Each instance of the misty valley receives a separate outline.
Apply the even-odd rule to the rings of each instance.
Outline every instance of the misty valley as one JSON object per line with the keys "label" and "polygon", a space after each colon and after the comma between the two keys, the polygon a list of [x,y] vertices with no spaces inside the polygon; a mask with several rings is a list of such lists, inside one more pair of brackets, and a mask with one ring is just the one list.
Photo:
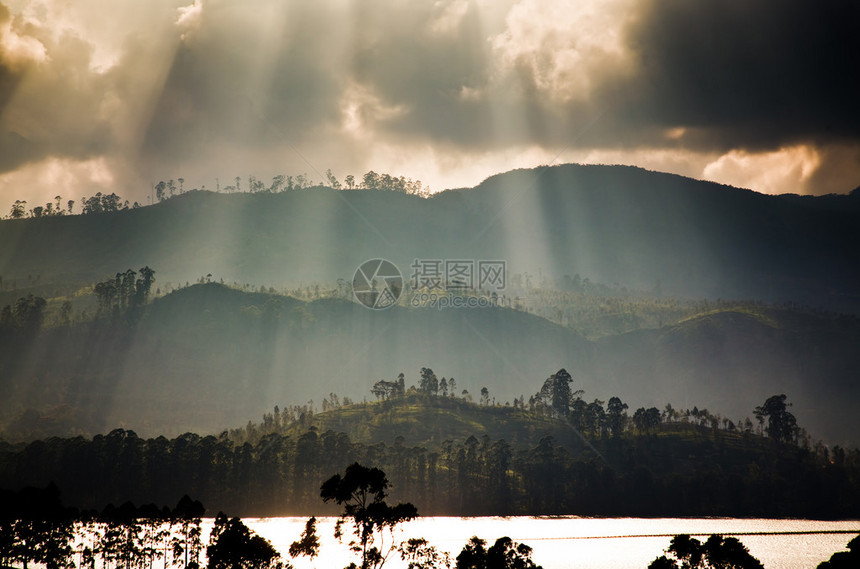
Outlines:
{"label": "misty valley", "polygon": [[[343,548],[333,563],[363,567],[568,567],[544,544],[528,543],[521,528],[545,515],[572,529],[583,519],[727,519],[725,527],[670,522],[656,551],[646,549],[644,567],[761,567],[757,538],[772,530],[789,550],[798,531],[850,545],[831,564],[856,562],[860,529],[860,424],[860,351],[860,195],[774,196],[628,167],[566,165],[498,174],[476,187],[428,194],[419,182],[385,175],[322,185],[247,182],[222,193],[160,185],[157,204],[125,207],[117,195],[90,197],[75,215],[61,205],[27,214],[19,200],[0,229],[0,565],[62,567],[304,567],[314,564],[324,526],[323,548]],[[504,520],[460,537],[439,537],[419,516]],[[265,531],[267,521],[289,516],[293,535]],[[839,524],[798,529],[779,524],[790,518]],[[759,520],[754,531],[735,530],[737,520]]]}

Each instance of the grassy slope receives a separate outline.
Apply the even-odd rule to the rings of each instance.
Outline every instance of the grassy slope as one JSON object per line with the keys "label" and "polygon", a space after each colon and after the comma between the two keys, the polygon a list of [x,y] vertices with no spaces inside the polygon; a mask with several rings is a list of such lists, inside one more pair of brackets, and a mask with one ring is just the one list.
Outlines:
{"label": "grassy slope", "polygon": [[[379,442],[392,443],[400,436],[404,445],[435,447],[447,440],[461,441],[471,436],[480,438],[486,435],[492,439],[505,439],[516,448],[533,447],[543,436],[553,436],[559,443],[576,446],[579,438],[571,428],[560,421],[511,407],[483,406],[458,398],[429,397],[418,394],[408,394],[405,398],[354,404],[314,415],[310,424],[320,431],[330,430],[348,433],[354,441],[369,444]],[[306,426],[294,425],[288,433],[298,435]]]}
{"label": "grassy slope", "polygon": [[753,464],[766,465],[789,472],[796,470],[804,452],[795,446],[777,444],[756,434],[714,429],[685,422],[665,423],[647,434],[629,430],[618,437],[582,437],[567,423],[525,410],[482,406],[461,400],[412,394],[402,399],[351,405],[317,414],[308,424],[291,426],[286,434],[298,438],[310,425],[320,432],[329,430],[347,433],[353,441],[369,445],[380,443],[423,447],[429,450],[438,450],[445,441],[460,443],[472,435],[480,440],[485,436],[491,441],[503,439],[509,442],[515,452],[527,452],[536,447],[542,438],[550,436],[575,457],[593,457],[599,452],[599,460],[617,473],[628,473],[638,464],[658,476],[691,476],[704,470],[743,471]]}

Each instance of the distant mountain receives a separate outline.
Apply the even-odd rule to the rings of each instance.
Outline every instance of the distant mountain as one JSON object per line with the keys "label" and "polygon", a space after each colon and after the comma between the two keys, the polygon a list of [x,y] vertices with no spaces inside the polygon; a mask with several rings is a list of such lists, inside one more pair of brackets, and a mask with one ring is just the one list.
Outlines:
{"label": "distant mountain", "polygon": [[840,311],[860,311],[860,193],[816,197],[774,196],[632,167],[568,165],[517,171],[491,177],[475,188],[444,191],[429,199],[383,191],[344,191],[316,188],[278,194],[217,194],[194,191],[149,207],[109,214],[0,221],[0,274],[6,283],[52,282],[101,279],[121,268],[148,265],[157,269],[159,283],[183,283],[207,274],[233,282],[273,285],[350,280],[360,263],[370,258],[388,258],[408,277],[413,259],[506,260],[509,274],[530,274],[534,282],[576,275],[601,282],[695,298],[738,298],[799,302]]}
{"label": "distant mountain", "polygon": [[179,290],[149,304],[133,321],[102,319],[46,329],[33,338],[17,337],[0,342],[0,397],[4,402],[0,423],[10,438],[80,431],[103,432],[122,425],[145,436],[188,432],[215,432],[260,416],[272,407],[316,401],[332,392],[355,400],[372,399],[369,389],[377,379],[392,380],[403,371],[408,385],[417,384],[420,367],[431,367],[439,377],[456,378],[458,392],[466,388],[476,400],[485,385],[497,404],[536,393],[547,376],[566,367],[587,401],[618,396],[631,406],[705,407],[736,422],[771,395],[786,392],[800,423],[815,436],[834,442],[857,442],[860,420],[857,414],[860,322],[856,319],[758,307],[714,310],[674,325],[587,341],[569,329],[524,312],[506,308],[434,310],[396,307],[376,312],[346,300],[327,299],[309,303],[283,296],[241,292],[212,282]]}

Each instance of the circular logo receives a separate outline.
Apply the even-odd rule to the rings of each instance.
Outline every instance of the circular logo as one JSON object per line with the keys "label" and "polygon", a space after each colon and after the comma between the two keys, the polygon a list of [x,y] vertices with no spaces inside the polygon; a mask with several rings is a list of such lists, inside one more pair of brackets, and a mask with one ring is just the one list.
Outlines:
{"label": "circular logo", "polygon": [[403,278],[398,268],[392,262],[382,259],[374,259],[363,262],[357,269],[352,280],[354,296],[359,303],[371,309],[385,309],[395,304],[401,295],[403,288]]}

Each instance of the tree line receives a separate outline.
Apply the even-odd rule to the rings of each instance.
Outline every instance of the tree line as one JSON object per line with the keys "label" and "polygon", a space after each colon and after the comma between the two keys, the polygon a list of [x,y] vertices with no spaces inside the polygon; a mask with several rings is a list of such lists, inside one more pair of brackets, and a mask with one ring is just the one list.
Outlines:
{"label": "tree line", "polygon": [[[322,182],[316,183],[305,173],[294,176],[290,175],[278,174],[268,183],[252,175],[248,176],[245,186],[241,177],[236,176],[229,184],[222,187],[217,177],[214,191],[230,193],[280,193],[318,186],[325,186],[339,190],[375,190],[396,192],[425,197],[430,196],[430,188],[424,186],[420,180],[384,173],[380,174],[372,170],[357,178],[350,173],[341,181],[332,173],[331,169],[327,169]],[[16,199],[6,219],[36,218],[69,215],[74,215],[75,200],[67,200],[63,205],[63,196],[57,195],[52,201],[29,208],[27,200]],[[131,203],[114,192],[108,193],[98,192],[90,197],[84,196],[81,200],[81,215],[108,213],[143,207],[136,201]],[[176,179],[162,180],[152,186],[153,203],[164,201],[178,195],[186,193],[184,177]],[[205,183],[199,190],[195,187],[191,191],[207,191]]]}
{"label": "tree line", "polygon": [[[184,495],[173,509],[152,504],[136,507],[129,501],[117,508],[110,504],[99,512],[63,507],[57,487],[51,483],[43,489],[27,487],[17,492],[0,490],[5,508],[0,512],[0,564],[22,563],[25,569],[31,561],[52,569],[71,567],[94,569],[100,560],[102,567],[151,568],[159,561],[163,568],[199,569],[204,549],[201,522],[206,511],[203,504]],[[341,508],[334,528],[334,539],[346,545],[361,565],[352,562],[346,569],[381,569],[393,555],[399,556],[410,569],[452,569],[451,556],[418,536],[399,541],[395,536],[395,528],[418,517],[418,509],[410,502],[388,503],[389,479],[381,469],[353,463],[341,474],[332,475],[319,486],[319,498]],[[310,516],[300,537],[288,547],[289,560],[268,541],[251,530],[239,517],[229,517],[220,511],[215,517],[205,550],[208,569],[291,569],[290,561],[300,557],[317,558],[321,547],[315,516]],[[762,565],[737,538],[713,534],[704,543],[688,535],[674,535],[664,553],[647,566],[651,569],[697,568],[702,569],[763,569]],[[542,569],[532,559],[532,548],[502,536],[488,549],[486,541],[473,535],[453,561],[455,569]],[[848,542],[848,551],[840,551],[819,565],[819,569],[837,569],[855,567],[860,559],[860,535]]]}
{"label": "tree line", "polygon": [[[319,514],[314,481],[353,462],[376,464],[392,474],[395,497],[415,496],[416,506],[433,515],[510,515],[569,514],[594,515],[684,515],[847,517],[860,515],[860,451],[841,451],[824,456],[808,449],[690,425],[645,436],[603,438],[561,443],[552,436],[544,436],[535,444],[471,435],[461,440],[443,440],[436,444],[407,445],[401,436],[390,442],[356,442],[345,432],[319,431],[313,426],[293,434],[269,433],[254,442],[234,443],[228,434],[202,436],[188,433],[170,440],[164,437],[141,439],[134,432],[120,429],[91,438],[51,439],[24,444],[0,443],[0,487],[43,485],[55,480],[73,505],[84,508],[123,501],[170,503],[186,492],[221,510],[256,516]],[[382,414],[397,402],[380,403]]]}
{"label": "tree line", "polygon": [[[155,279],[155,270],[145,266],[136,271],[128,269],[93,285],[93,292],[98,300],[98,315],[117,317],[123,315],[130,315],[149,301]],[[15,303],[6,305],[0,308],[0,340],[11,344],[32,339],[41,330],[46,319],[48,302],[44,297],[31,294],[16,299]],[[71,325],[73,307],[71,301],[64,300],[56,313],[56,323],[65,326]]]}
{"label": "tree line", "polygon": [[[564,368],[546,379],[538,392],[530,396],[527,403],[523,395],[513,399],[513,408],[526,409],[530,412],[563,420],[585,437],[617,437],[626,432],[645,434],[652,432],[663,423],[678,423],[690,424],[733,432],[752,433],[754,428],[751,420],[747,417],[734,421],[695,406],[691,409],[677,410],[669,402],[662,411],[655,407],[635,409],[631,417],[628,413],[629,406],[616,396],[610,397],[608,401],[598,399],[588,402],[583,399],[584,391],[570,389],[574,379]],[[779,442],[797,444],[803,441],[806,446],[811,446],[808,434],[798,425],[795,417],[787,408],[791,406],[784,393],[769,398],[752,412],[759,425],[758,432]],[[456,380],[452,377],[439,379],[432,369],[425,367],[420,370],[418,384],[406,388],[404,374],[400,373],[394,381],[378,380],[370,390],[377,400],[385,401],[404,396],[408,393],[419,393],[432,397],[474,399],[466,389],[458,394]],[[486,386],[481,386],[479,402],[481,406],[499,405]],[[503,406],[511,406],[507,400]]]}
{"label": "tree line", "polygon": [[[52,202],[47,202],[44,206],[38,205],[27,210],[27,200],[16,200],[13,204],[7,218],[12,219],[51,217],[70,215],[74,215],[75,200],[69,200],[65,202],[66,208],[62,206],[63,198],[57,195]],[[142,206],[136,201],[132,204],[115,193],[105,194],[97,192],[94,196],[81,198],[81,214],[87,215],[89,214],[108,213],[138,208]]]}
{"label": "tree line", "polygon": [[[57,486],[50,484],[43,489],[28,487],[16,492],[0,489],[4,505],[0,515],[0,565],[39,563],[50,569],[73,567],[94,569],[99,562],[102,567],[151,568],[158,562],[163,567],[199,568],[205,550],[208,569],[285,569],[293,566],[267,540],[249,529],[241,519],[218,512],[204,549],[202,519],[206,511],[202,503],[184,495],[173,509],[149,504],[139,507],[128,501],[117,507],[110,504],[101,511],[84,511],[63,506]],[[413,569],[451,567],[450,557],[422,538],[413,538],[400,542],[393,537],[396,526],[419,517],[417,508],[409,502],[392,505],[386,501],[389,482],[383,470],[352,463],[343,472],[330,477],[318,487],[318,497],[342,508],[336,524],[334,538],[348,545],[363,569],[380,569],[394,552]],[[474,535],[456,558],[457,569],[481,569],[489,567],[540,569],[531,559],[531,548],[503,537],[487,550],[483,540]],[[316,517],[308,518],[303,534],[289,546],[289,558],[306,556],[312,559],[319,555],[320,543],[316,528]]]}
{"label": "tree line", "polygon": [[117,315],[144,305],[149,299],[155,279],[155,271],[147,266],[139,269],[139,278],[137,278],[138,272],[131,269],[118,273],[113,277],[97,283],[93,286],[93,291],[97,298],[100,313]]}
{"label": "tree line", "polygon": [[[747,416],[736,424],[731,420],[695,406],[690,410],[678,411],[668,404],[662,412],[655,407],[636,409],[631,418],[627,412],[629,406],[616,396],[611,397],[604,409],[604,402],[598,399],[588,403],[581,397],[584,392],[570,390],[573,379],[564,368],[546,379],[540,391],[529,398],[528,406],[530,411],[559,418],[566,421],[581,433],[593,436],[618,436],[631,428],[639,433],[650,433],[663,422],[691,422],[714,429],[723,428],[728,431],[752,432],[752,423]],[[787,395],[781,394],[769,397],[762,405],[752,411],[760,426],[759,432],[780,443],[797,444],[805,433],[798,425],[795,416],[788,410]]]}
{"label": "tree line", "polygon": [[201,519],[205,511],[203,504],[184,495],[173,509],[149,504],[138,507],[128,501],[117,507],[110,503],[99,511],[64,506],[57,486],[52,483],[43,488],[26,487],[18,491],[0,490],[3,507],[0,511],[0,565],[6,566],[18,561],[25,568],[31,563],[41,564],[50,569],[64,567],[95,568],[99,560],[102,566],[153,567],[155,561],[162,561],[162,567],[194,567],[202,552]]}

